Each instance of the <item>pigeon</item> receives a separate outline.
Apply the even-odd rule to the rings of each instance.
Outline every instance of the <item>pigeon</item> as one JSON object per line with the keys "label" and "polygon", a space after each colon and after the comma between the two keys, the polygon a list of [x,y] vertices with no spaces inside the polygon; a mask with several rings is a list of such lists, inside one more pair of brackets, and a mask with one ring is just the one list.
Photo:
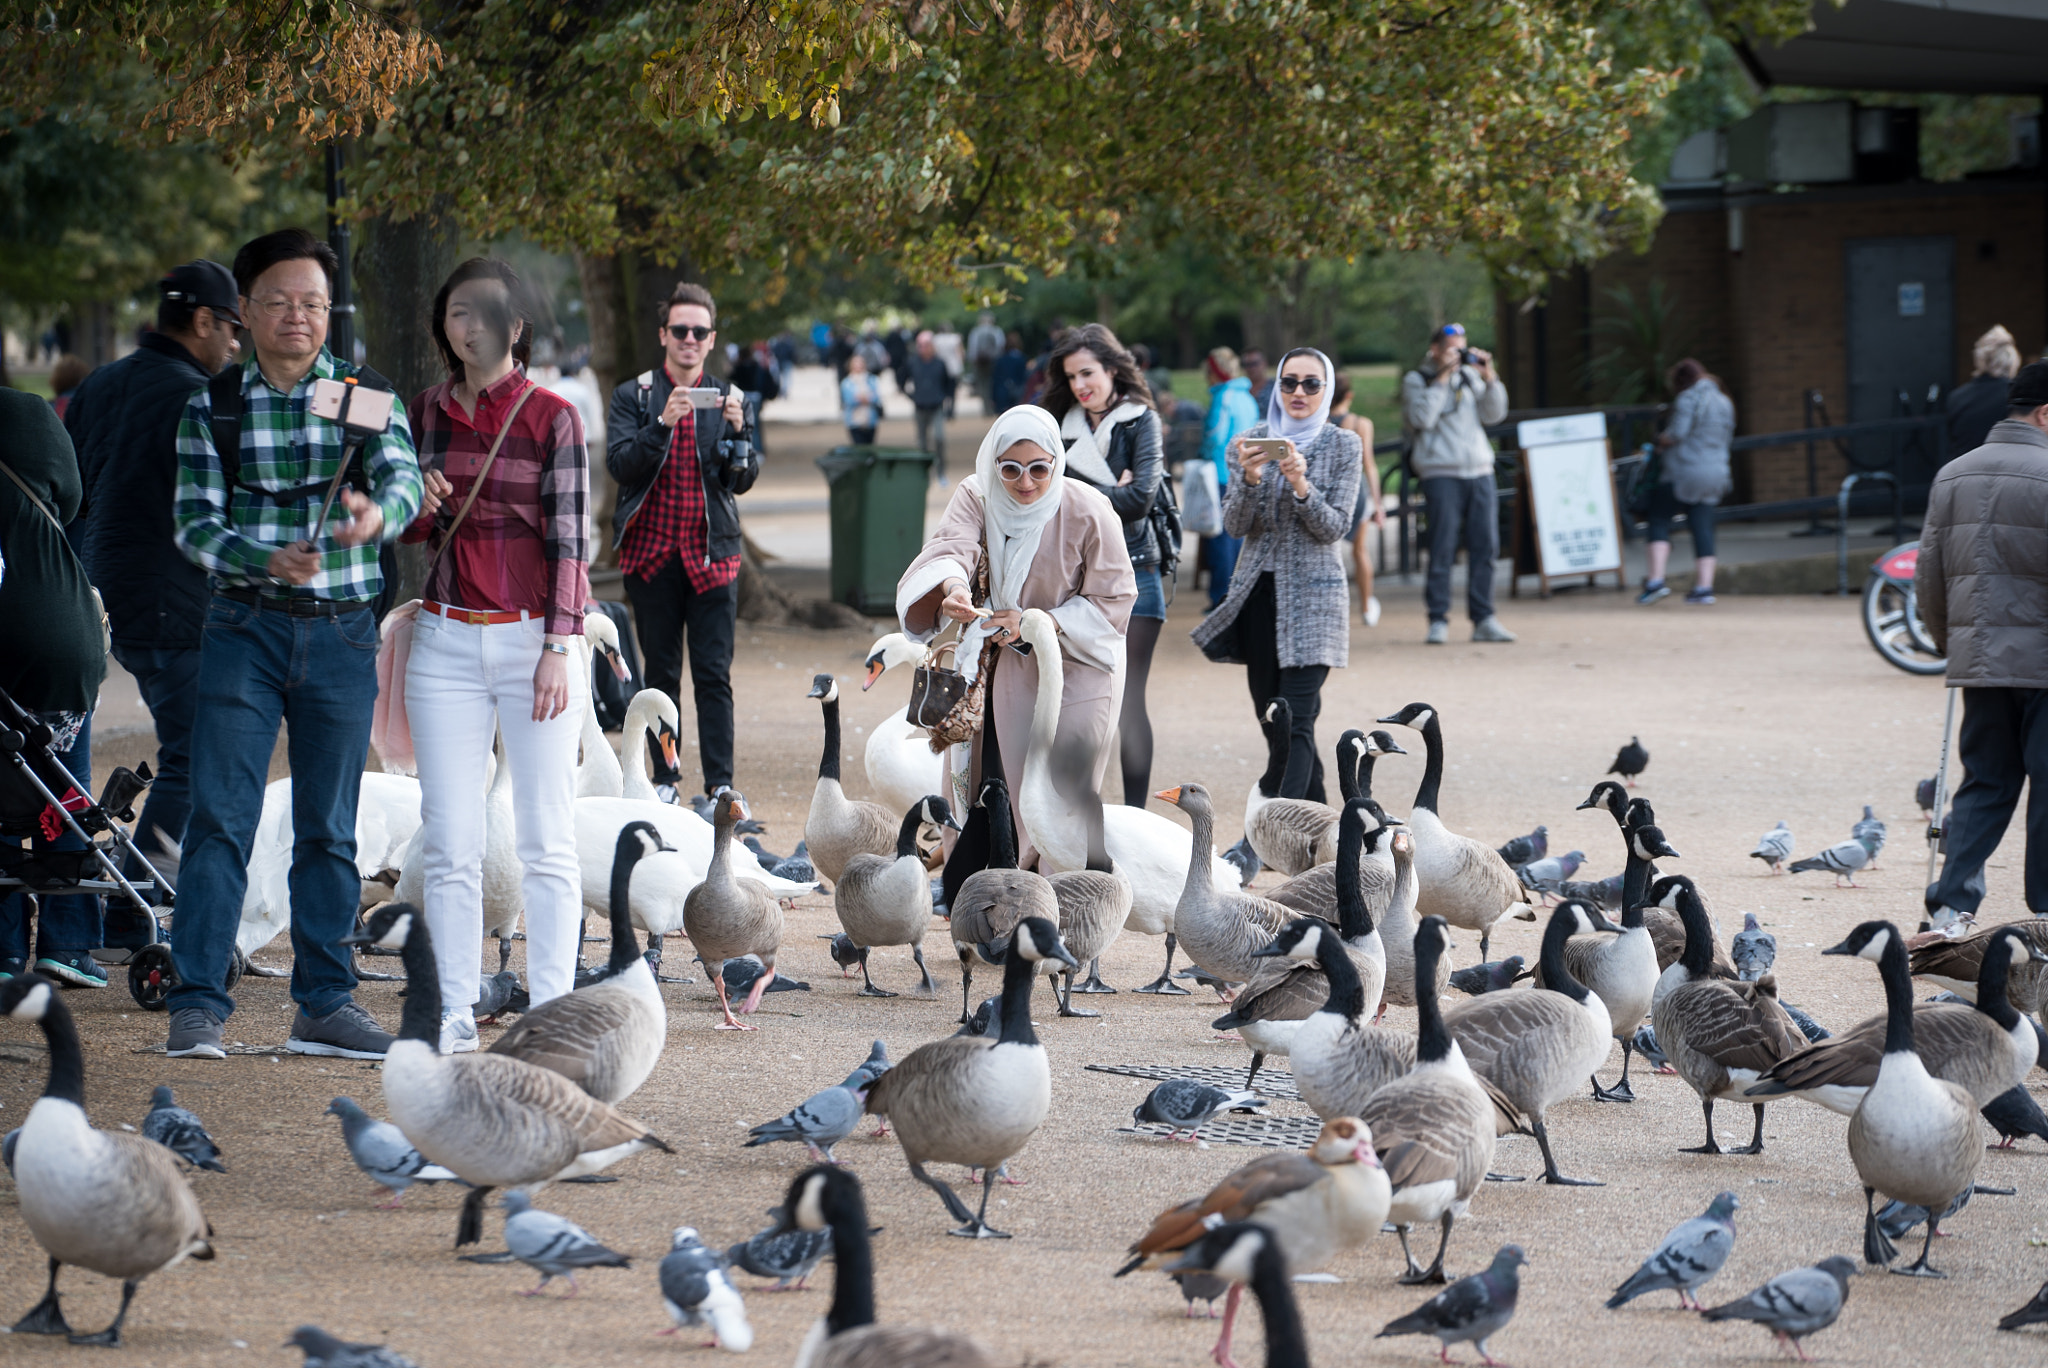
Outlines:
{"label": "pigeon", "polygon": [[305,1353],[304,1368],[418,1368],[413,1360],[382,1345],[343,1342],[319,1327],[306,1325],[296,1329],[284,1347],[297,1347]]}
{"label": "pigeon", "polygon": [[[754,984],[766,971],[758,955],[748,954],[723,961],[722,974],[728,997],[746,997],[751,991]],[[809,984],[778,973],[764,991],[769,992],[796,991],[811,991]],[[701,955],[696,957],[701,965]]]}
{"label": "pigeon", "polygon": [[504,970],[483,980],[480,985],[480,995],[473,1007],[473,1019],[480,1024],[493,1022],[504,1013],[521,1014],[530,1009],[530,995],[514,971]]}
{"label": "pigeon", "polygon": [[816,883],[818,876],[809,854],[806,841],[800,840],[794,851],[768,871],[775,876],[802,883]]}
{"label": "pigeon", "polygon": [[1837,887],[1842,886],[1843,876],[1848,876],[1848,887],[1857,887],[1853,873],[1868,866],[1874,854],[1873,848],[1862,839],[1853,839],[1824,849],[1816,855],[1793,862],[1789,867],[1793,874],[1816,870],[1828,870],[1835,874]]}
{"label": "pigeon", "polygon": [[769,1291],[803,1290],[804,1281],[833,1247],[830,1228],[814,1231],[783,1227],[780,1208],[770,1208],[769,1214],[776,1222],[743,1242],[731,1246],[724,1255],[727,1262],[759,1277],[774,1278],[778,1281]]}
{"label": "pigeon", "polygon": [[1207,1303],[1207,1318],[1213,1319],[1216,1315],[1214,1302],[1229,1291],[1230,1285],[1226,1280],[1210,1273],[1182,1271],[1168,1274],[1169,1278],[1178,1284],[1186,1303],[1186,1318],[1199,1318],[1195,1305],[1198,1300]]}
{"label": "pigeon", "polygon": [[1926,778],[1917,782],[1915,796],[1917,805],[1923,813],[1924,819],[1932,821],[1937,794],[1937,778]]}
{"label": "pigeon", "polygon": [[1832,1033],[1820,1024],[1803,1009],[1794,1004],[1780,1000],[1779,1004],[1800,1030],[1809,1043],[1817,1043],[1831,1037]]}
{"label": "pigeon", "polygon": [[984,1036],[999,1039],[1001,1029],[1000,1016],[1000,994],[985,999],[976,1009],[968,1021],[955,1032],[956,1036]]}
{"label": "pigeon", "polygon": [[1519,978],[1525,963],[1523,956],[1515,955],[1500,961],[1490,961],[1453,972],[1449,977],[1450,984],[1468,995],[1475,996],[1508,988]]}
{"label": "pigeon", "polygon": [[[1897,1240],[1926,1221],[1929,1213],[1928,1207],[1908,1204],[1893,1199],[1877,1210],[1876,1217],[1880,1227],[1888,1237]],[[1939,1215],[1943,1222],[1967,1206],[1975,1195],[2016,1195],[2016,1189],[1973,1184],[1948,1202]]]}
{"label": "pigeon", "polygon": [[2024,1085],[2016,1085],[1980,1107],[1980,1112],[2001,1136],[2001,1140],[1993,1148],[2012,1149],[2018,1140],[2031,1135],[2048,1142],[2048,1119]]}
{"label": "pigeon", "polygon": [[884,1042],[878,1039],[872,1042],[869,1054],[859,1067],[868,1074],[870,1081],[889,1071],[892,1066]]}
{"label": "pigeon", "polygon": [[1215,1117],[1229,1111],[1254,1109],[1265,1105],[1265,1101],[1252,1092],[1220,1089],[1189,1079],[1170,1079],[1158,1084],[1133,1111],[1135,1122],[1164,1124],[1169,1127],[1168,1140],[1176,1139],[1183,1128],[1189,1131],[1185,1139],[1189,1144],[1196,1140],[1201,1126]]}
{"label": "pigeon", "polygon": [[1197,966],[1192,965],[1173,975],[1177,979],[1187,979],[1212,990],[1227,1000],[1229,991],[1237,985],[1230,981],[1220,978]]}
{"label": "pigeon", "polygon": [[580,1268],[605,1267],[630,1268],[629,1257],[608,1249],[582,1228],[562,1216],[533,1207],[529,1196],[521,1190],[509,1191],[501,1203],[508,1214],[505,1229],[506,1244],[512,1256],[542,1274],[540,1283],[522,1295],[535,1296],[556,1276],[566,1276],[573,1296],[577,1290],[575,1271]]}
{"label": "pigeon", "polygon": [[1719,1272],[1731,1252],[1736,1233],[1732,1216],[1741,1204],[1732,1191],[1719,1192],[1703,1215],[1686,1220],[1668,1231],[1658,1247],[1606,1302],[1607,1309],[1616,1309],[1638,1297],[1654,1291],[1670,1289],[1678,1293],[1681,1309],[1702,1310],[1695,1291]]}
{"label": "pigeon", "polygon": [[757,836],[749,835],[743,839],[743,844],[765,868],[771,870],[785,861],[789,857],[773,853],[762,846]]}
{"label": "pigeon", "polygon": [[714,1337],[704,1347],[720,1347],[736,1353],[750,1349],[754,1335],[745,1315],[743,1299],[726,1272],[726,1260],[703,1244],[695,1228],[681,1227],[673,1231],[671,1251],[659,1262],[658,1277],[662,1300],[674,1324],[658,1333],[670,1336],[686,1326],[709,1326]]}
{"label": "pigeon", "polygon": [[1857,1271],[1854,1261],[1838,1254],[1816,1264],[1783,1272],[1743,1297],[1705,1311],[1702,1317],[1709,1322],[1734,1319],[1754,1321],[1773,1331],[1780,1343],[1803,1361],[1809,1361],[1798,1341],[1836,1322],[1847,1297],[1847,1279]]}
{"label": "pigeon", "polygon": [[1613,763],[1605,773],[1621,775],[1627,786],[1633,789],[1636,777],[1646,769],[1650,758],[1649,752],[1641,745],[1639,737],[1632,736],[1631,741],[1618,751]]}
{"label": "pigeon", "polygon": [[1452,1343],[1471,1342],[1480,1350],[1482,1364],[1501,1368],[1488,1351],[1486,1342],[1508,1324],[1515,1312],[1519,1286],[1519,1268],[1529,1263],[1520,1246],[1509,1244],[1498,1250],[1488,1270],[1460,1279],[1414,1311],[1387,1324],[1375,1338],[1429,1333],[1440,1339],[1440,1357],[1448,1363],[1448,1348]]}
{"label": "pigeon", "polygon": [[1760,837],[1750,856],[1765,862],[1772,875],[1780,873],[1782,863],[1791,857],[1795,840],[1786,822],[1780,820],[1775,827]]}
{"label": "pigeon", "polygon": [[1222,857],[1239,871],[1240,887],[1248,887],[1261,871],[1263,867],[1260,858],[1251,848],[1248,837],[1241,837],[1238,843],[1223,853]]}
{"label": "pigeon", "polygon": [[390,1209],[400,1208],[405,1191],[415,1182],[461,1181],[451,1170],[429,1163],[393,1123],[371,1119],[354,1100],[345,1096],[333,1098],[325,1113],[340,1118],[346,1145],[357,1167],[387,1191],[387,1200],[378,1205]]}
{"label": "pigeon", "polygon": [[1539,825],[1529,835],[1512,838],[1497,849],[1497,854],[1512,868],[1518,868],[1530,862],[1543,859],[1547,854],[1547,826]]}
{"label": "pigeon", "polygon": [[1584,852],[1575,850],[1561,856],[1542,859],[1527,863],[1519,867],[1516,872],[1524,887],[1532,892],[1553,893],[1560,882],[1570,878],[1584,861]]}
{"label": "pigeon", "polygon": [[745,1147],[755,1147],[770,1143],[789,1141],[804,1143],[814,1160],[838,1165],[832,1148],[854,1132],[864,1114],[866,1095],[873,1078],[863,1064],[838,1085],[816,1093],[780,1118],[751,1127]]}
{"label": "pigeon", "polygon": [[[1626,875],[1618,874],[1599,881],[1559,880],[1554,892],[1559,901],[1576,900],[1585,902],[1599,910],[1618,910]],[[1655,878],[1655,866],[1651,865],[1652,877]]]}
{"label": "pigeon", "polygon": [[151,1108],[140,1128],[142,1136],[168,1148],[195,1167],[225,1173],[218,1148],[195,1113],[174,1104],[172,1088],[159,1084],[153,1091]]}
{"label": "pigeon", "polygon": [[2025,1305],[2001,1318],[1996,1327],[2003,1331],[2016,1331],[2026,1326],[2048,1322],[2048,1284],[2044,1284]]}
{"label": "pigeon", "polygon": [[0,1139],[0,1162],[3,1162],[10,1175],[13,1173],[15,1152],[21,1132],[22,1127],[15,1127],[6,1133],[5,1137]]}
{"label": "pigeon", "polygon": [[1865,804],[1863,810],[1863,817],[1852,826],[1852,838],[1869,846],[1871,857],[1871,867],[1875,868],[1875,861],[1886,841],[1886,824],[1875,816],[1871,805]]}
{"label": "pigeon", "polygon": [[854,970],[861,964],[861,951],[844,931],[818,937],[831,942],[830,955],[834,962],[840,966],[843,978],[855,977]]}
{"label": "pigeon", "polygon": [[1645,1024],[1637,1029],[1632,1042],[1635,1050],[1642,1055],[1657,1073],[1675,1073],[1666,1056],[1659,1046],[1652,1026]]}
{"label": "pigeon", "polygon": [[934,915],[950,921],[950,900],[943,887],[943,876],[932,876],[929,881],[930,894]]}
{"label": "pigeon", "polygon": [[1776,943],[1774,935],[1762,930],[1754,912],[1744,912],[1744,927],[1731,939],[1730,958],[1742,982],[1756,982],[1771,969],[1775,961]]}

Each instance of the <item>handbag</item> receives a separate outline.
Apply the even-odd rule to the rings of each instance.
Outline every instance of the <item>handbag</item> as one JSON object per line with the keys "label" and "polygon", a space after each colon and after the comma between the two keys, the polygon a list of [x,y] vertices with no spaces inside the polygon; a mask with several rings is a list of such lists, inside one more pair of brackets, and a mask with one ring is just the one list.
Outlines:
{"label": "handbag", "polygon": [[1201,537],[1216,537],[1223,533],[1223,521],[1220,487],[1214,464],[1206,458],[1191,458],[1183,464],[1179,522],[1185,530]]}
{"label": "handbag", "polygon": [[[42,512],[56,529],[61,539],[64,535],[64,526],[53,511],[4,461],[0,461],[0,472],[4,472],[38,510]],[[100,627],[103,654],[111,652],[111,636],[110,621],[100,591],[88,582],[87,586]]]}
{"label": "handbag", "polygon": [[[957,660],[958,639],[937,647],[915,671],[906,720],[928,732],[930,749],[936,754],[973,737],[980,729],[985,711],[986,685],[995,660],[996,644],[993,640],[984,641],[979,666],[972,683],[954,665],[939,663],[941,656]],[[985,606],[989,596],[989,572],[985,543],[978,555],[970,595],[976,606]]]}
{"label": "handbag", "polygon": [[1650,444],[1645,444],[1648,449],[1644,460],[1638,468],[1624,498],[1625,509],[1634,518],[1647,518],[1651,511],[1657,487],[1663,481],[1664,471],[1663,456],[1661,450]]}

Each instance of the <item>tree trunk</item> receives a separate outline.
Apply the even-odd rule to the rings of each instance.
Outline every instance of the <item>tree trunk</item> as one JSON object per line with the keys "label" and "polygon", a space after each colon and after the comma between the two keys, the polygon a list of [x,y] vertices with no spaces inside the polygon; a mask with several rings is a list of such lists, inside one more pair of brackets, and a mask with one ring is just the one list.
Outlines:
{"label": "tree trunk", "polygon": [[[591,337],[591,368],[596,379],[601,400],[608,406],[612,392],[630,373],[631,339],[624,334],[629,313],[621,295],[619,261],[616,256],[589,256],[578,254],[576,260]],[[591,550],[591,567],[608,567],[616,564],[616,550],[611,528],[617,502],[617,486],[607,470],[603,452],[593,451],[590,459],[592,526],[595,543]]]}
{"label": "tree trunk", "polygon": [[[446,366],[433,339],[429,316],[434,295],[458,261],[460,236],[450,205],[441,203],[435,217],[423,216],[400,222],[381,215],[364,222],[353,265],[358,306],[358,328],[369,366],[389,379],[400,396],[407,400],[447,377]],[[424,584],[428,557],[423,545],[401,545],[397,549],[400,574],[399,601],[418,597]]]}
{"label": "tree trunk", "polygon": [[81,355],[90,367],[96,368],[116,360],[118,356],[118,340],[115,333],[114,306],[110,301],[98,300],[83,306],[83,333]]}

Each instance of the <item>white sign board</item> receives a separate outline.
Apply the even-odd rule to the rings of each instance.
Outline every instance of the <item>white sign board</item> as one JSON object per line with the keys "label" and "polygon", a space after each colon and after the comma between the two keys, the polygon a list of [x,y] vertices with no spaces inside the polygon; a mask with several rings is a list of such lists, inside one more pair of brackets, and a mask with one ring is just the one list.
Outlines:
{"label": "white sign board", "polygon": [[1620,536],[1611,477],[1604,415],[1595,413],[1524,422],[1518,426],[1526,463],[1532,515],[1542,575],[1549,577],[1619,571],[1622,565]]}

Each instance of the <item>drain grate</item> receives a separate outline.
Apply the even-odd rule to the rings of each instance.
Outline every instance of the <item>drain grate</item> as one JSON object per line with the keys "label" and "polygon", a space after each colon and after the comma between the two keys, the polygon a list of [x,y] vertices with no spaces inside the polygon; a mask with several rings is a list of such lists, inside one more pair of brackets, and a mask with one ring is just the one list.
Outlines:
{"label": "drain grate", "polygon": [[[1159,1081],[1175,1078],[1186,1078],[1226,1090],[1242,1089],[1247,1065],[1111,1065],[1089,1064],[1086,1070]],[[1272,1100],[1301,1101],[1290,1072],[1263,1067],[1254,1081],[1252,1091]]]}
{"label": "drain grate", "polygon": [[[1274,1116],[1230,1113],[1210,1120],[1201,1127],[1198,1138],[1211,1144],[1306,1149],[1315,1141],[1323,1125],[1319,1117],[1312,1116]],[[1162,1137],[1168,1134],[1166,1126],[1148,1124],[1117,1127],[1120,1133]]]}

